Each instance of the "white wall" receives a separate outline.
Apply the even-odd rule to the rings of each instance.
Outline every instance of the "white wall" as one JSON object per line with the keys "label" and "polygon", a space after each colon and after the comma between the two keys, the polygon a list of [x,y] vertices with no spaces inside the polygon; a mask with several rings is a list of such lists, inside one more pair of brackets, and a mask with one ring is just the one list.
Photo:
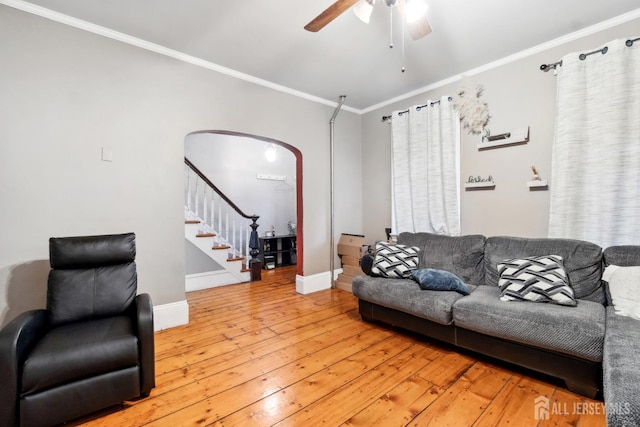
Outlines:
{"label": "white wall", "polygon": [[[329,265],[329,126],[333,108],[242,81],[0,5],[0,136],[0,193],[3,197],[0,218],[0,324],[4,324],[25,309],[44,306],[48,265],[48,237],[133,232],[137,233],[139,292],[149,292],[156,306],[184,301],[183,168],[185,135],[197,130],[218,129],[237,131],[277,139],[297,147],[303,154],[304,276],[328,271]],[[343,111],[336,125],[337,151],[349,168],[336,171],[343,183],[340,194],[348,194],[336,213],[337,229],[361,229],[360,116]],[[100,161],[102,146],[113,150],[113,162]]]}
{"label": "white wall", "polygon": [[[558,61],[567,53],[589,51],[616,38],[637,37],[640,18],[543,51],[472,76],[471,80],[484,86],[484,100],[488,103],[491,116],[489,127],[494,135],[530,125],[530,140],[528,144],[483,151],[478,151],[476,146],[481,136],[473,136],[461,131],[461,234],[510,235],[529,237],[546,237],[548,229],[549,191],[529,191],[525,184],[532,176],[530,166],[535,165],[543,179],[550,179],[551,149],[555,119],[555,98],[556,82],[552,72],[545,73],[539,70],[539,65]],[[384,228],[391,225],[390,176],[390,124],[381,122],[381,116],[448,95],[454,95],[462,82],[455,82],[365,114],[362,119],[363,134],[363,229],[369,241],[385,238]],[[464,191],[463,183],[470,175],[493,176],[497,187],[492,191]]]}

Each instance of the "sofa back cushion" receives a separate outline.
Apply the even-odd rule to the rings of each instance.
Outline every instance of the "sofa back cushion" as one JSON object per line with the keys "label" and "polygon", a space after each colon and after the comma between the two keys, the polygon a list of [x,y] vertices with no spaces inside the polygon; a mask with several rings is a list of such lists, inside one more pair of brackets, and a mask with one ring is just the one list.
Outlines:
{"label": "sofa back cushion", "polygon": [[605,267],[611,265],[615,265],[623,267],[628,266],[640,266],[640,246],[633,246],[630,245],[626,246],[615,246],[604,249],[603,258]]}
{"label": "sofa back cushion", "polygon": [[485,285],[498,286],[499,276],[497,264],[507,259],[552,255],[560,255],[563,259],[563,263],[569,282],[577,299],[584,299],[601,303],[605,303],[605,294],[601,283],[602,267],[602,248],[596,244],[584,241],[567,239],[535,238],[503,237],[490,237],[486,239],[484,259],[485,275]]}
{"label": "sofa back cushion", "polygon": [[398,243],[413,246],[420,247],[421,253],[419,268],[429,268],[443,270],[453,273],[467,284],[479,285],[484,283],[484,268],[483,261],[485,241],[485,237],[481,235],[455,236],[447,236],[421,232],[417,233],[404,232],[398,236]]}

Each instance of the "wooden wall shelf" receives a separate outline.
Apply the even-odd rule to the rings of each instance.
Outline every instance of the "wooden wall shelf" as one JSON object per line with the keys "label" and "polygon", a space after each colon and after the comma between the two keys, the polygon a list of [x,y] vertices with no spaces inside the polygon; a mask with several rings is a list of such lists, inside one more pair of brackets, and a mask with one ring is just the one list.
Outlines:
{"label": "wooden wall shelf", "polygon": [[498,135],[486,137],[482,137],[481,142],[477,144],[478,150],[483,150],[508,146],[526,144],[529,140],[529,127]]}
{"label": "wooden wall shelf", "polygon": [[488,182],[485,182],[465,183],[465,189],[470,190],[491,190],[495,189],[496,184],[492,181]]}
{"label": "wooden wall shelf", "polygon": [[531,191],[535,191],[548,190],[548,181],[546,180],[532,180],[534,181],[529,181],[527,182],[527,186],[530,190]]}

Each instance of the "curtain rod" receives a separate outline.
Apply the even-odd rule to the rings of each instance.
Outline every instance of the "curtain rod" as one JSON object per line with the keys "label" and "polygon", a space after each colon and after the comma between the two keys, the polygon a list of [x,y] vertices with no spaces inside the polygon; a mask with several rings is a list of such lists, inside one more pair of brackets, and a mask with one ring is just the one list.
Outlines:
{"label": "curtain rod", "polygon": [[[416,106],[416,110],[419,111],[423,108],[428,106],[432,106],[440,103],[440,100],[436,100],[423,105]],[[382,115],[382,122],[389,121],[392,119],[392,114],[391,114],[387,116]],[[407,113],[411,110],[410,109],[406,109],[406,110],[398,112],[398,115],[401,116],[406,113]],[[452,101],[452,97],[448,97],[448,101]]]}
{"label": "curtain rod", "polygon": [[[585,60],[587,56],[589,56],[598,53],[606,54],[608,52],[608,48],[607,46],[587,53],[582,53],[578,56],[580,60]],[[546,72],[552,69],[556,70],[558,66],[562,66],[562,60],[552,63],[539,65],[540,70]],[[626,40],[625,45],[629,47],[633,46],[634,42],[639,41],[640,37],[635,39],[630,39]]]}

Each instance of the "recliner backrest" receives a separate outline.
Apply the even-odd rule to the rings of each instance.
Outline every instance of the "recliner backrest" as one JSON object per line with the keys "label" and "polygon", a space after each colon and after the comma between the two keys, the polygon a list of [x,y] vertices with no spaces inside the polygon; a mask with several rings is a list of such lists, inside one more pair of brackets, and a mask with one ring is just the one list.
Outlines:
{"label": "recliner backrest", "polygon": [[78,237],[51,238],[49,242],[51,270],[49,274],[47,300],[47,309],[51,325],[55,326],[70,322],[122,314],[129,309],[137,293],[137,275],[135,261],[136,250],[134,232],[120,235],[86,236]]}

